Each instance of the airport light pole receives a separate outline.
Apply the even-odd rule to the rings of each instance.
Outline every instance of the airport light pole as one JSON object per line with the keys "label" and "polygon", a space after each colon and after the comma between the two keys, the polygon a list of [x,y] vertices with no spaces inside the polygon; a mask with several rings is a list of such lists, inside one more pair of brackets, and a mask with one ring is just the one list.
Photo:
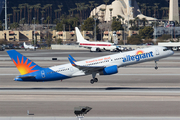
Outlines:
{"label": "airport light pole", "polygon": [[35,42],[35,23],[36,17],[33,17],[34,23],[34,47],[36,47]]}
{"label": "airport light pole", "polygon": [[176,38],[176,34],[175,29],[176,28],[175,23],[173,27],[174,38]]}
{"label": "airport light pole", "polygon": [[5,30],[7,30],[7,0],[5,0]]}
{"label": "airport light pole", "polygon": [[4,31],[5,24],[3,22],[2,27],[3,25],[3,29]]}
{"label": "airport light pole", "polygon": [[100,26],[101,26],[101,42],[103,40],[102,35],[102,22]]}
{"label": "airport light pole", "polygon": [[155,22],[155,45],[156,43],[156,35],[157,31],[156,20]]}
{"label": "airport light pole", "polygon": [[25,18],[22,18],[22,23],[24,26],[25,22]]}
{"label": "airport light pole", "polygon": [[[63,24],[63,34],[65,33],[65,24]],[[65,38],[64,35],[63,35],[63,43],[64,45],[64,40],[66,44],[66,39],[64,39]]]}
{"label": "airport light pole", "polygon": [[123,36],[124,40],[123,39],[124,42],[124,46],[125,44],[125,30],[126,26],[127,25],[123,24],[124,30],[124,38]]}
{"label": "airport light pole", "polygon": [[[156,43],[157,39],[156,41],[157,28],[157,25],[156,24],[157,20],[155,20],[154,33],[155,33],[154,37],[155,45]],[[157,14],[152,15],[155,17],[156,15]]]}
{"label": "airport light pole", "polygon": [[95,23],[95,28],[94,35],[94,39],[96,42],[96,23],[97,17],[95,15],[94,19]]}
{"label": "airport light pole", "polygon": [[43,24],[44,17],[42,17],[41,20],[41,24]]}

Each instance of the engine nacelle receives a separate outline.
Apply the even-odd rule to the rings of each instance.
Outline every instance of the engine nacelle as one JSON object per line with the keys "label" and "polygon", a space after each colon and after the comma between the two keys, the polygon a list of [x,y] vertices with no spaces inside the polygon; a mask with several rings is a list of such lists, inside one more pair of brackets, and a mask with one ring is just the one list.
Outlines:
{"label": "engine nacelle", "polygon": [[101,49],[97,47],[92,47],[90,51],[93,52],[101,52]]}
{"label": "engine nacelle", "polygon": [[112,65],[114,66],[110,66],[103,69],[104,70],[99,73],[101,75],[109,75],[118,73],[118,69],[117,65]]}
{"label": "engine nacelle", "polygon": [[95,52],[97,48],[96,47],[92,47],[91,50],[91,51]]}

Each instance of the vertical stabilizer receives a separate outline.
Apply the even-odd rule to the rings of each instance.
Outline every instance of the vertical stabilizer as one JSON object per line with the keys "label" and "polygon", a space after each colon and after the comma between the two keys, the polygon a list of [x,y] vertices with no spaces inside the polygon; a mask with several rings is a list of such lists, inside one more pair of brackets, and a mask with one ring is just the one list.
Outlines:
{"label": "vertical stabilizer", "polygon": [[78,27],[75,27],[76,34],[77,40],[78,43],[85,42],[90,42],[86,40],[85,40],[79,30]]}
{"label": "vertical stabilizer", "polygon": [[9,54],[9,55],[11,59],[16,66],[19,71],[21,74],[22,75],[29,73],[31,73],[37,71],[41,69],[41,67],[40,67],[30,60],[15,50],[10,50],[6,52]]}
{"label": "vertical stabilizer", "polygon": [[27,46],[25,42],[24,41],[23,45],[25,49],[26,47]]}

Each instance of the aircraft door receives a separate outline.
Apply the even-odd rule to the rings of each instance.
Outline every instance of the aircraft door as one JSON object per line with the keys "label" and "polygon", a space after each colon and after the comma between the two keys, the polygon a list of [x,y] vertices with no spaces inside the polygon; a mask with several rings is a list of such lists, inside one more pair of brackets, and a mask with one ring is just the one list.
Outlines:
{"label": "aircraft door", "polygon": [[42,69],[41,74],[42,78],[45,78],[45,71],[43,70]]}
{"label": "aircraft door", "polygon": [[70,71],[73,72],[74,71],[72,66],[71,68],[70,66]]}
{"label": "aircraft door", "polygon": [[156,47],[156,55],[159,55],[159,51]]}

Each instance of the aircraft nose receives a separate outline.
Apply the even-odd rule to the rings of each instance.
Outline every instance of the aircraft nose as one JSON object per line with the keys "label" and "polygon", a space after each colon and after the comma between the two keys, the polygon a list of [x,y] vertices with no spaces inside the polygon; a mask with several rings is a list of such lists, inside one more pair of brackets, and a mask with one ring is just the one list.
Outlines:
{"label": "aircraft nose", "polygon": [[174,53],[174,51],[170,50],[170,54],[173,55]]}

